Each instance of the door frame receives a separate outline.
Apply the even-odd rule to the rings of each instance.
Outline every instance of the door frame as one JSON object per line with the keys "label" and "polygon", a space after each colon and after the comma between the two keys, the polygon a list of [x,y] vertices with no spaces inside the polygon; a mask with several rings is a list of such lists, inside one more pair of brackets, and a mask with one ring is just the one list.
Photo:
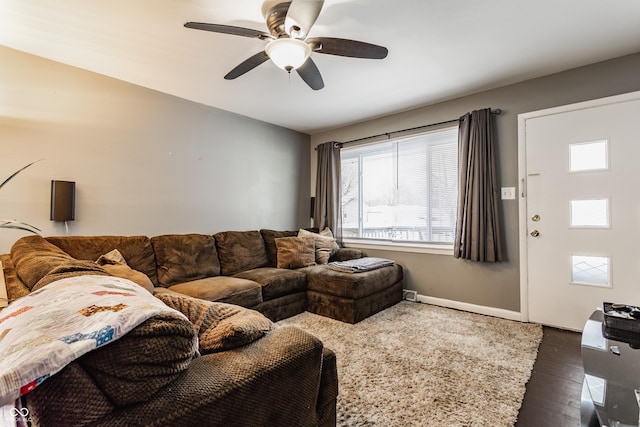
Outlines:
{"label": "door frame", "polygon": [[526,126],[527,120],[568,112],[614,104],[640,99],[640,91],[633,92],[586,101],[540,110],[518,114],[518,183],[519,215],[519,253],[520,275],[520,321],[529,322],[529,302],[528,293],[529,289],[528,278],[528,244],[527,191],[526,148]]}

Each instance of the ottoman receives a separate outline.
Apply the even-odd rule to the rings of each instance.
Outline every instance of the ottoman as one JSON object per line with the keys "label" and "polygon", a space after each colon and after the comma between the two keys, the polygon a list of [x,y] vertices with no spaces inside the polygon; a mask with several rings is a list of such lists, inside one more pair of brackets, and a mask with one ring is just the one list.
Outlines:
{"label": "ottoman", "polygon": [[403,271],[400,265],[395,264],[370,271],[357,273],[348,273],[334,270],[325,265],[310,266],[302,269],[307,275],[307,310],[313,313],[354,324],[376,313],[397,303],[402,300],[402,287]]}

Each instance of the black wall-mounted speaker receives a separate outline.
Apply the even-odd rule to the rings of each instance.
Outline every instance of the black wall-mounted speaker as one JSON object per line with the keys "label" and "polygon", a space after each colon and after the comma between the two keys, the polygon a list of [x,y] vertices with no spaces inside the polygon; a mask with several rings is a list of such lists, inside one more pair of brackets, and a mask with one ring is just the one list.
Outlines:
{"label": "black wall-mounted speaker", "polygon": [[51,201],[50,220],[55,221],[66,221],[75,219],[75,182],[67,181],[63,181],[51,180]]}

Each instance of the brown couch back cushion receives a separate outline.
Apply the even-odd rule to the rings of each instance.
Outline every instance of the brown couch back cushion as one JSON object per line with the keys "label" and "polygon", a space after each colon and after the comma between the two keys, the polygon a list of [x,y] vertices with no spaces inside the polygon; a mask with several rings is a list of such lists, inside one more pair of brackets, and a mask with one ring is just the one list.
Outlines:
{"label": "brown couch back cushion", "polygon": [[150,239],[156,256],[159,286],[167,287],[177,284],[220,275],[220,265],[213,236],[198,234],[174,234],[157,236]]}
{"label": "brown couch back cushion", "polygon": [[149,238],[145,236],[57,236],[53,237],[47,237],[46,240],[58,247],[73,257],[78,259],[95,261],[101,256],[117,248],[130,267],[147,275],[154,285],[158,285],[158,279],[156,271],[156,264],[154,252]]}
{"label": "brown couch back cushion", "polygon": [[263,239],[259,231],[231,231],[221,232],[214,235],[219,257],[222,275],[232,275],[244,271],[256,268],[263,267],[268,265],[268,260]]}
{"label": "brown couch back cushion", "polygon": [[59,266],[73,261],[73,257],[58,247],[50,243],[39,235],[25,236],[15,242],[11,249],[11,257],[13,261],[17,275],[30,291],[37,282],[50,272]]}
{"label": "brown couch back cushion", "polygon": [[86,260],[79,260],[71,257],[69,260],[61,262],[38,281],[31,289],[32,292],[58,280],[86,275],[109,275],[108,272],[94,262]]}
{"label": "brown couch back cushion", "polygon": [[280,231],[265,229],[261,229],[260,232],[263,238],[268,259],[268,265],[271,267],[277,267],[277,247],[275,241],[276,238],[292,237],[296,237],[298,233],[298,230],[292,231]]}
{"label": "brown couch back cushion", "polygon": [[[276,238],[287,237],[295,237],[299,234],[299,230],[286,231],[279,231],[267,229],[261,229],[260,232],[263,238],[266,251],[268,259],[268,266],[273,267],[277,267],[277,249],[275,241]],[[305,230],[317,233],[319,228],[307,228]]]}

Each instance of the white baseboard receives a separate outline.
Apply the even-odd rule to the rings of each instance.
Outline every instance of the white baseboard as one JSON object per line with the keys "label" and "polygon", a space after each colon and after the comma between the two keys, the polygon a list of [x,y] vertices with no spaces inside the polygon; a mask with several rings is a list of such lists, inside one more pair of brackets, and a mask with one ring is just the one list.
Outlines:
{"label": "white baseboard", "polygon": [[445,299],[426,296],[418,294],[417,300],[420,302],[450,308],[461,310],[469,312],[517,321],[522,321],[521,313],[513,311],[491,307],[477,305],[468,303]]}

